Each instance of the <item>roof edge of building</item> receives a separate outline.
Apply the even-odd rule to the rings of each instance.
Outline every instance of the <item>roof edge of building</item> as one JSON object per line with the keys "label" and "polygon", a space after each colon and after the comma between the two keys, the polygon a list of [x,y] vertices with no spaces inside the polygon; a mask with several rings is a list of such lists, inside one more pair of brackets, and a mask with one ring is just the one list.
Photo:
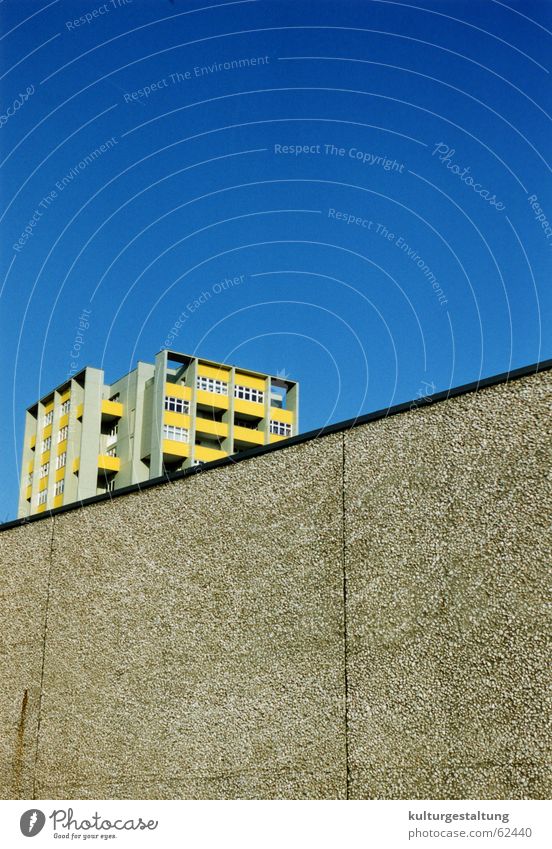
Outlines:
{"label": "roof edge of building", "polygon": [[193,467],[118,489],[111,493],[100,494],[81,501],[77,501],[52,510],[9,521],[0,525],[0,532],[40,521],[96,503],[106,501],[146,489],[207,472],[213,469],[228,466],[319,438],[351,429],[402,413],[411,411],[487,388],[506,383],[552,369],[552,358],[436,393],[432,395],[418,398],[337,423],[296,435],[279,442],[255,448],[198,466]]}

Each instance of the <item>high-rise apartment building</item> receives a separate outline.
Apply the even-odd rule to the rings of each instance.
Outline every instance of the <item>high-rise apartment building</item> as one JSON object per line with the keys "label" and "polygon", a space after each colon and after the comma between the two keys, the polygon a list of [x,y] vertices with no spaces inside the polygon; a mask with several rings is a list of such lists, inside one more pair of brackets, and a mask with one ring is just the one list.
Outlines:
{"label": "high-rise apartment building", "polygon": [[160,476],[164,473],[211,461],[287,438],[298,433],[299,386],[297,382],[258,372],[226,365],[164,349],[156,356],[154,364],[139,362],[135,369],[110,385],[105,384],[103,370],[87,367],[27,409],[22,461],[22,470],[18,516],[24,517]]}

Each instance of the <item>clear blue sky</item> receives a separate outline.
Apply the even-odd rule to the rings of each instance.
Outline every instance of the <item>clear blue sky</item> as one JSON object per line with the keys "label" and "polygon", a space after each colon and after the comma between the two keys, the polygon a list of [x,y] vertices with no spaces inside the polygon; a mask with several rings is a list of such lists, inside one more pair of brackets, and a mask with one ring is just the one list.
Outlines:
{"label": "clear blue sky", "polygon": [[[541,223],[552,218],[550,170],[552,3],[527,0],[422,0],[405,3],[369,0],[220,2],[177,0],[4,0],[0,5],[2,74],[0,95],[1,211],[0,303],[3,409],[0,520],[15,515],[24,408],[67,377],[81,311],[91,310],[79,362],[105,368],[108,382],[157,353],[179,316],[185,319],[171,346],[178,350],[273,373],[283,371],[300,382],[303,431],[483,377],[550,357],[552,239]],[[240,283],[221,290],[220,280],[238,277]]]}

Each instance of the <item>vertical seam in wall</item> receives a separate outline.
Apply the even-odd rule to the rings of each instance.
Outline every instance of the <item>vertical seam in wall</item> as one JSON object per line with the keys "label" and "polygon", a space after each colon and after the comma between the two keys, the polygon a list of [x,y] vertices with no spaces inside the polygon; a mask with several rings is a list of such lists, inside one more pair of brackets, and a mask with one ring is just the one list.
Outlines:
{"label": "vertical seam in wall", "polygon": [[349,707],[348,676],[348,633],[347,604],[348,598],[346,554],[346,533],[345,510],[345,433],[342,433],[342,479],[341,483],[342,493],[342,569],[343,605],[343,655],[344,677],[345,714],[344,718],[345,732],[344,738],[345,742],[346,789],[346,799],[349,799],[349,754],[348,747],[349,725],[349,717],[348,713]]}
{"label": "vertical seam in wall", "polygon": [[42,646],[42,658],[40,680],[40,686],[37,723],[36,740],[35,755],[33,771],[33,787],[32,798],[36,800],[36,790],[37,768],[40,736],[43,693],[43,687],[45,664],[45,658],[47,635],[51,577],[53,562],[53,555],[55,528],[56,517],[52,517],[52,530],[50,542],[46,598],[43,635]]}

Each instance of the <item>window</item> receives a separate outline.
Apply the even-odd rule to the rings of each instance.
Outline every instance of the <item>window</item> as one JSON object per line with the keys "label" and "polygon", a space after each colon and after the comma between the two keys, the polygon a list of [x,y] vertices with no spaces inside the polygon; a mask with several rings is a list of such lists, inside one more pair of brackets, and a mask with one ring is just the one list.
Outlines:
{"label": "window", "polygon": [[40,467],[40,479],[42,479],[48,475],[49,471],[49,462],[47,462]]}
{"label": "window", "polygon": [[113,492],[115,488],[115,477],[112,477],[112,479],[106,482],[106,492]]}
{"label": "window", "polygon": [[51,446],[51,436],[50,436],[42,440],[41,451],[44,452],[50,450]]}
{"label": "window", "polygon": [[270,420],[270,433],[283,436],[291,436],[291,424]]}
{"label": "window", "polygon": [[57,496],[63,494],[65,482],[63,478],[62,480],[56,482],[55,484],[54,491],[54,495]]}
{"label": "window", "polygon": [[198,375],[196,385],[197,389],[217,394],[228,395],[228,383],[224,381],[214,379],[201,376]]}
{"label": "window", "polygon": [[107,434],[106,445],[109,446],[116,442],[118,437],[119,425],[115,423],[110,429]]}
{"label": "window", "polygon": [[115,446],[108,448],[106,451],[106,455],[110,457],[116,457],[117,455],[117,450],[116,446]]}
{"label": "window", "polygon": [[57,438],[58,443],[59,443],[67,439],[68,435],[68,426],[64,426],[59,430],[58,435],[58,440]]}
{"label": "window", "polygon": [[53,410],[51,410],[51,411],[45,414],[44,413],[43,422],[43,427],[45,427],[52,423],[53,419]]}
{"label": "window", "polygon": [[27,486],[31,486],[33,481],[33,472],[29,472],[27,476]]}
{"label": "window", "polygon": [[257,403],[264,403],[264,391],[239,385],[235,385],[234,394],[236,398]]}
{"label": "window", "polygon": [[38,492],[37,501],[37,505],[41,505],[46,503],[47,501],[47,490],[44,490],[39,493]]}
{"label": "window", "polygon": [[120,393],[117,393],[115,394],[109,398],[109,401],[114,402],[119,402],[120,397]]}
{"label": "window", "polygon": [[60,409],[60,415],[62,416],[68,413],[70,409],[71,403],[69,398],[68,400],[64,401]]}
{"label": "window", "polygon": [[189,414],[189,402],[183,399],[171,396],[165,396],[165,410],[180,413]]}
{"label": "window", "polygon": [[66,459],[67,455],[65,451],[56,457],[56,470],[58,470],[66,465]]}
{"label": "window", "polygon": [[169,439],[174,441],[187,442],[189,439],[189,432],[187,429],[180,427],[165,424],[163,427],[163,434],[164,438]]}

